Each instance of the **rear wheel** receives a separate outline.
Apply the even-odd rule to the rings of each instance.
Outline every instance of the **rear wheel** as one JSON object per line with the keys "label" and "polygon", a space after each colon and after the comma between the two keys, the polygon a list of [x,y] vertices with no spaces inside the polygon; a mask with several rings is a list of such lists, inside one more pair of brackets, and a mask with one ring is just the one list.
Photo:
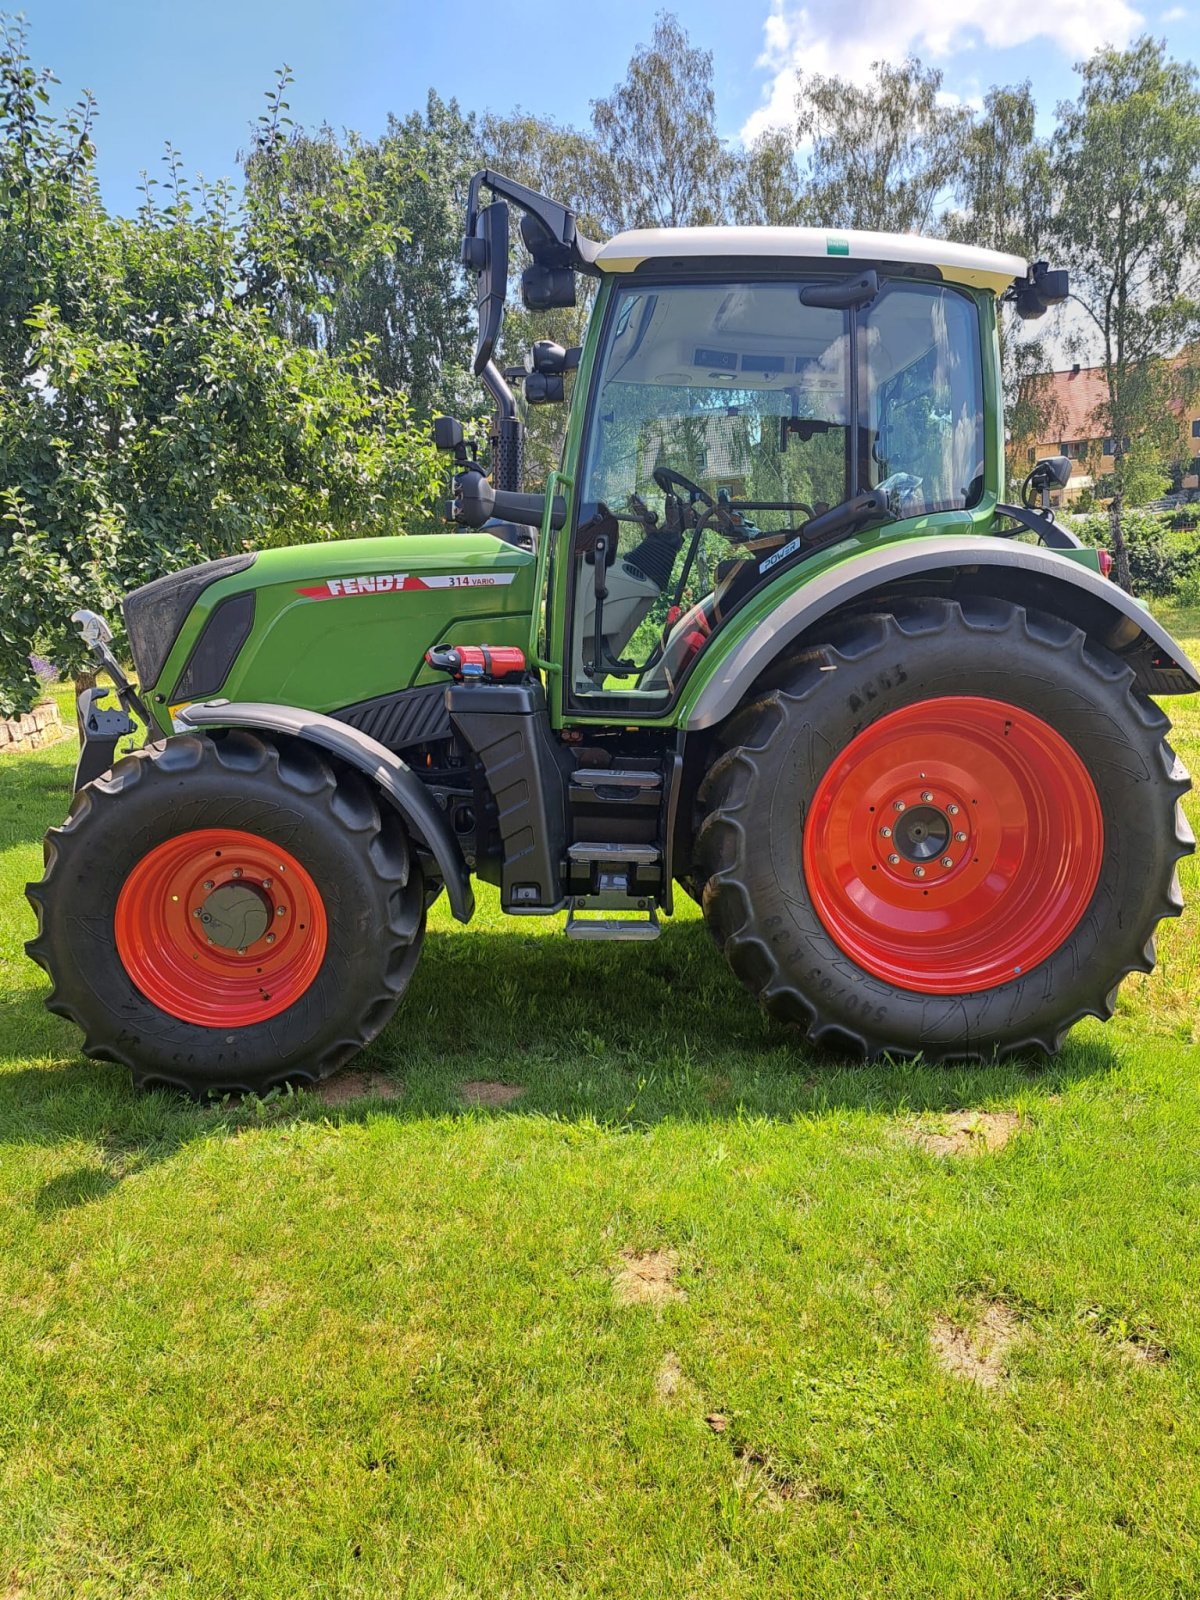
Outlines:
{"label": "rear wheel", "polygon": [[181,737],[137,751],[77,794],[66,823],[46,836],[46,876],[26,891],[39,914],[39,935],[27,948],[55,982],[47,1004],[83,1029],[85,1053],[129,1065],[137,1084],[165,1083],[191,1092],[262,1091],[282,1081],[315,1081],[331,1074],[380,1031],[396,1006],[416,964],[424,928],[424,885],[401,823],[358,774],[336,769],[308,745],[238,732],[214,738]]}
{"label": "rear wheel", "polygon": [[1071,1025],[1085,1015],[1109,1016],[1123,976],[1153,966],[1155,926],[1181,909],[1175,862],[1193,846],[1178,803],[1188,777],[1164,740],[1169,721],[1133,687],[1132,671],[1065,622],[982,598],[961,603],[922,600],[894,614],[857,617],[794,662],[774,687],[736,714],[700,793],[702,817],[693,854],[707,922],[735,972],[773,1014],[820,1038],[874,1055],[981,1056],[1035,1046],[1054,1051]]}

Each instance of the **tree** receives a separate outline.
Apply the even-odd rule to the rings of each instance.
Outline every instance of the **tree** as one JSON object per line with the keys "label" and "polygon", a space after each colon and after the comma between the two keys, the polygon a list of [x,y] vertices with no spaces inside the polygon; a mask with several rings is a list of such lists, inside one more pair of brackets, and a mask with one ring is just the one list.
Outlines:
{"label": "tree", "polygon": [[785,130],[775,129],[762,134],[743,155],[737,165],[731,186],[729,201],[730,220],[741,225],[797,226],[811,223],[815,220],[808,206],[804,178],[798,159],[793,136]]}
{"label": "tree", "polygon": [[796,137],[801,145],[810,145],[804,203],[810,221],[818,226],[930,233],[962,167],[964,140],[971,122],[969,111],[939,102],[942,74],[910,57],[900,64],[874,63],[874,81],[862,86],[835,76],[798,75]]}
{"label": "tree", "polygon": [[291,77],[285,68],[245,160],[246,200],[258,277],[254,288],[290,340],[335,354],[369,346],[370,369],[384,387],[405,390],[418,415],[454,406],[461,397],[470,344],[471,307],[460,259],[463,196],[476,158],[474,126],[456,106],[430,91],[424,113],[389,119],[386,131],[373,141],[351,132],[340,138],[328,126],[311,133],[292,127],[283,96]]}
{"label": "tree", "polygon": [[592,101],[592,122],[606,193],[607,220],[612,231],[634,227],[667,227],[717,224],[724,220],[734,161],[716,132],[712,53],[692,46],[686,32],[670,12],[660,12],[650,46],[640,46],[629,63],[626,78],[608,97]]}
{"label": "tree", "polygon": [[1060,258],[1072,271],[1072,287],[1099,337],[1107,396],[1096,428],[1114,440],[1109,516],[1117,579],[1130,587],[1129,555],[1123,525],[1124,508],[1144,485],[1147,467],[1162,466],[1174,446],[1178,426],[1172,406],[1180,402],[1181,367],[1170,359],[1200,327],[1200,94],[1194,67],[1166,59],[1164,43],[1143,37],[1126,51],[1105,48],[1077,68],[1083,83],[1078,101],[1060,104],[1052,157],[1053,192],[1058,199],[1049,224]]}
{"label": "tree", "polygon": [[406,396],[382,389],[359,348],[335,355],[291,340],[278,330],[267,293],[281,262],[300,258],[308,246],[307,217],[238,223],[224,188],[188,187],[174,152],[168,150],[166,186],[146,183],[142,208],[132,220],[107,216],[94,180],[89,106],[57,119],[50,107],[50,76],[30,67],[20,25],[10,25],[0,48],[0,646],[0,713],[27,706],[35,687],[28,657],[34,647],[70,671],[88,662],[68,617],[80,604],[105,609],[117,622],[116,602],[129,588],[194,561],[252,546],[400,530],[429,515],[440,472],[425,430],[416,431]]}
{"label": "tree", "polygon": [[[953,183],[953,203],[942,221],[948,237],[1032,260],[1039,254],[1049,191],[1047,144],[1036,135],[1036,107],[1028,81],[1018,85],[994,87],[985,94],[982,111],[973,115],[963,129],[960,164]],[[1002,376],[1009,436],[1018,450],[1028,441],[1047,437],[1056,426],[1049,375],[1050,350],[1039,326],[1022,323],[1011,306],[1001,306],[999,318]],[[1023,478],[1027,464],[1010,458],[1010,469]]]}
{"label": "tree", "polygon": [[1028,79],[1019,85],[994,87],[986,93],[981,113],[969,116],[960,126],[957,168],[952,180],[955,206],[945,220],[948,236],[987,248],[1033,257],[1037,250],[1046,205],[1047,147],[1035,134],[1036,107]]}

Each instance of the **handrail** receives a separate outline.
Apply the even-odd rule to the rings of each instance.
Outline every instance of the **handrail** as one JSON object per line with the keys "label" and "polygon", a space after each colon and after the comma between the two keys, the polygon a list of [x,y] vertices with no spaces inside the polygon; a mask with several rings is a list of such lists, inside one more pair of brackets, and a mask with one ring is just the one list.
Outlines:
{"label": "handrail", "polygon": [[543,658],[539,648],[541,627],[545,612],[545,586],[551,546],[555,531],[552,526],[554,501],[560,488],[569,496],[574,488],[574,478],[553,469],[548,476],[545,493],[545,505],[538,547],[535,581],[535,603],[532,611],[528,655],[529,663],[544,673],[561,674],[563,664]]}

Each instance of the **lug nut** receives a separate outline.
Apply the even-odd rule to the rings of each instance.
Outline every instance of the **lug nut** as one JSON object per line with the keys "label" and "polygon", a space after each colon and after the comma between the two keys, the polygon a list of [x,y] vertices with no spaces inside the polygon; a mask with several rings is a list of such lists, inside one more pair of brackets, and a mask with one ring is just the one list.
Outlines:
{"label": "lug nut", "polygon": [[921,797],[922,801],[926,803],[932,802],[933,798],[932,792],[928,791],[923,791]]}
{"label": "lug nut", "polygon": [[271,943],[275,942],[276,937],[274,933],[268,933],[266,936],[266,942],[270,944]]}
{"label": "lug nut", "polygon": [[945,868],[949,868],[953,866],[953,859],[947,856],[941,859],[941,865]]}
{"label": "lug nut", "polygon": [[242,868],[234,868],[232,874],[233,878],[241,878],[243,874]]}
{"label": "lug nut", "polygon": [[214,884],[213,880],[205,880],[202,887],[206,890],[211,890],[214,888]]}
{"label": "lug nut", "polygon": [[262,881],[262,886],[269,889],[272,885],[273,879],[267,878]]}
{"label": "lug nut", "polygon": [[881,837],[888,838],[892,836],[892,830],[890,826],[885,826],[880,829]]}
{"label": "lug nut", "polygon": [[279,906],[276,911],[277,917],[283,917],[286,913],[286,907],[283,906]]}
{"label": "lug nut", "polygon": [[193,912],[193,916],[197,919],[200,919],[202,916],[202,912],[200,908],[196,908]]}
{"label": "lug nut", "polygon": [[957,831],[955,834],[955,838],[956,842],[965,842],[967,838],[967,834],[962,831]]}
{"label": "lug nut", "polygon": [[914,867],[914,876],[922,879],[925,875],[925,868],[920,866]]}
{"label": "lug nut", "polygon": [[957,815],[960,809],[957,804],[950,803],[947,808],[949,815]]}
{"label": "lug nut", "polygon": [[889,864],[895,865],[899,864],[900,858],[898,855],[893,853],[888,856]]}
{"label": "lug nut", "polygon": [[897,813],[905,811],[905,802],[898,800],[894,804],[894,809]]}

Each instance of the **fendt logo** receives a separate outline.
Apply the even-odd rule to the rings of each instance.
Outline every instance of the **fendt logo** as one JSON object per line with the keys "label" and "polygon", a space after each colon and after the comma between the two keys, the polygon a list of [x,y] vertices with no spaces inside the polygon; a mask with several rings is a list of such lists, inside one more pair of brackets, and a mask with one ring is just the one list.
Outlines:
{"label": "fendt logo", "polygon": [[422,577],[406,573],[373,574],[342,578],[331,578],[316,586],[296,588],[296,594],[312,599],[320,600],[409,591],[454,588],[505,586],[513,582],[515,574],[512,570],[480,573],[430,575]]}

